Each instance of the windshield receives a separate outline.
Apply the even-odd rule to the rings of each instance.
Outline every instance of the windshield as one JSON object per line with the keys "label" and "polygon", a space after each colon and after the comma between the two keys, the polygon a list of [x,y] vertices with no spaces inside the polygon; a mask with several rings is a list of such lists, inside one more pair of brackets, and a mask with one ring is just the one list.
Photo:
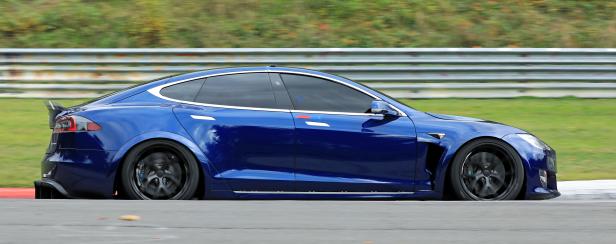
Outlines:
{"label": "windshield", "polygon": [[[360,83],[363,85],[369,88],[373,91],[381,95],[397,102],[412,109],[414,109],[414,108],[410,106],[405,103],[402,102],[397,99],[382,92],[376,89],[371,87],[365,83]],[[346,79],[350,81],[354,81],[353,80],[348,78],[344,76],[339,75],[335,75],[337,76]],[[358,83],[360,82],[355,82]]]}
{"label": "windshield", "polygon": [[371,90],[383,96],[393,100],[410,108],[414,109],[414,108],[410,106],[403,102],[402,102],[395,98],[380,91],[373,88],[371,88]]}

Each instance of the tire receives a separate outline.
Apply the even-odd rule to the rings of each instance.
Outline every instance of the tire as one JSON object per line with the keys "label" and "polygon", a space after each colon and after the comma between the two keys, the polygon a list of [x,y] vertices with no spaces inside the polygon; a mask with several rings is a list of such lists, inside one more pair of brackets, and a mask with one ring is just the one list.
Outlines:
{"label": "tire", "polygon": [[187,200],[193,198],[198,187],[200,174],[198,162],[190,151],[180,144],[166,140],[151,140],[140,144],[133,148],[126,156],[121,168],[121,178],[122,186],[127,197],[134,200]]}
{"label": "tire", "polygon": [[521,159],[517,152],[509,145],[501,140],[489,138],[482,138],[470,142],[459,150],[452,163],[449,177],[453,191],[456,196],[459,200],[513,200],[517,198],[524,184],[525,172],[523,164]]}

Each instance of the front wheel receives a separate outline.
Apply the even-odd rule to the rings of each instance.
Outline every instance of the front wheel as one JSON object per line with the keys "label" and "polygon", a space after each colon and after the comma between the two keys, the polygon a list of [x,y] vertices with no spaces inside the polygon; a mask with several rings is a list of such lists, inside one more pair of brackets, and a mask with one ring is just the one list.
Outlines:
{"label": "front wheel", "polygon": [[121,173],[123,188],[128,198],[132,199],[147,200],[153,199],[160,200],[178,200],[191,199],[195,194],[199,181],[199,169],[198,164],[192,153],[182,146],[174,142],[163,140],[152,140],[140,144],[131,150],[127,155],[122,166]]}
{"label": "front wheel", "polygon": [[518,154],[511,146],[504,142],[497,139],[484,138],[473,141],[461,148],[451,165],[450,179],[451,185],[458,199],[465,200],[512,200],[516,198],[522,189],[524,178],[524,166]]}

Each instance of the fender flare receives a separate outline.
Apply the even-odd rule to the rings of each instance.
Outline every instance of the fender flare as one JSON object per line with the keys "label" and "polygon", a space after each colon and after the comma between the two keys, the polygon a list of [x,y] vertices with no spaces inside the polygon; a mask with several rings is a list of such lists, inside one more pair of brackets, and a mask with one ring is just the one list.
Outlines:
{"label": "fender flare", "polygon": [[457,155],[461,148],[462,148],[471,142],[477,140],[484,138],[494,139],[499,140],[507,144],[513,148],[518,154],[522,162],[526,176],[524,177],[526,182],[528,175],[528,170],[532,167],[525,156],[520,153],[519,149],[516,144],[505,138],[507,136],[499,137],[495,136],[486,134],[480,134],[475,136],[468,139],[455,147],[447,148],[453,152],[446,152],[442,159],[438,168],[441,169],[437,174],[436,179],[437,184],[436,185],[435,191],[440,193],[441,195],[445,193],[445,189],[447,188],[446,184],[451,164],[453,160]]}
{"label": "fender flare", "polygon": [[211,165],[210,161],[194,142],[184,136],[169,132],[161,131],[155,131],[142,134],[132,138],[127,142],[118,150],[116,152],[113,158],[108,177],[112,177],[115,183],[119,166],[127,153],[134,147],[139,144],[146,141],[156,139],[170,140],[184,146],[193,153],[200,165],[206,181],[212,176],[216,175],[216,169]]}

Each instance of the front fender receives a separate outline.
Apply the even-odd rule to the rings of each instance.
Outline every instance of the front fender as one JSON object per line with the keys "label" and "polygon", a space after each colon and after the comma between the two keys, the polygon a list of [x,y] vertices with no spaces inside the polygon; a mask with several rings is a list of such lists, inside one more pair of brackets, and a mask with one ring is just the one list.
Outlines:
{"label": "front fender", "polygon": [[547,167],[545,159],[549,154],[544,150],[539,149],[531,145],[516,134],[510,134],[500,138],[506,142],[510,145],[517,151],[523,162],[526,170],[540,169],[544,169]]}

